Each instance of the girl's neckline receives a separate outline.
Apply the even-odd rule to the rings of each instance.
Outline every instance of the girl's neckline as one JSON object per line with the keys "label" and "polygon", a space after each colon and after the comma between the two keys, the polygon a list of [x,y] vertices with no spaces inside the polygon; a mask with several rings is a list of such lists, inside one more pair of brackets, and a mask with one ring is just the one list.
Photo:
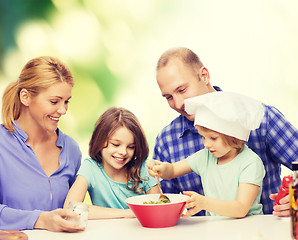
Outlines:
{"label": "girl's neckline", "polygon": [[105,176],[111,181],[115,183],[120,184],[126,185],[126,182],[121,182],[113,179],[108,175],[104,169],[102,164],[100,164],[99,167]]}

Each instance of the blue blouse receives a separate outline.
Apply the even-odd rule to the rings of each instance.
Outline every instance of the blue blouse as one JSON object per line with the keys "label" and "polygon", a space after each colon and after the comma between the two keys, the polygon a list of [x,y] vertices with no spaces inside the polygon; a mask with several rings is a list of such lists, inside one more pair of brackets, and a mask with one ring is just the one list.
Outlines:
{"label": "blue blouse", "polygon": [[27,229],[32,229],[41,212],[44,211],[50,211],[62,207],[67,194],[70,187],[73,183],[77,172],[81,163],[81,152],[77,143],[70,137],[64,134],[57,128],[58,139],[56,145],[61,148],[59,159],[59,168],[48,178],[32,149],[26,142],[28,138],[26,133],[18,127],[12,134],[1,124],[0,127],[0,216],[0,229],[16,229],[20,230]]}

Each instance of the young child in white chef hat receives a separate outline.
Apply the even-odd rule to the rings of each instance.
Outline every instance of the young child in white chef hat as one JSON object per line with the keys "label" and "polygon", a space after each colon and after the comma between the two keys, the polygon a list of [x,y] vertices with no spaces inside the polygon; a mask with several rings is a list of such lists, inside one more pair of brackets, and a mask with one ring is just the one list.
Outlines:
{"label": "young child in white chef hat", "polygon": [[189,173],[194,172],[201,176],[205,196],[192,191],[185,191],[184,194],[190,196],[186,205],[187,211],[184,217],[191,216],[202,210],[206,210],[206,215],[220,215],[229,217],[240,218],[248,215],[263,214],[260,198],[262,190],[262,183],[265,173],[263,163],[259,156],[246,146],[245,143],[248,139],[250,131],[258,128],[264,116],[264,109],[262,103],[248,97],[239,94],[219,91],[206,94],[185,100],[185,109],[188,114],[195,114],[195,119],[194,124],[202,138],[205,148],[197,152],[185,159],[172,164],[155,160],[155,164],[154,168],[147,160],[148,171],[151,176],[158,176],[167,180],[181,176]]}

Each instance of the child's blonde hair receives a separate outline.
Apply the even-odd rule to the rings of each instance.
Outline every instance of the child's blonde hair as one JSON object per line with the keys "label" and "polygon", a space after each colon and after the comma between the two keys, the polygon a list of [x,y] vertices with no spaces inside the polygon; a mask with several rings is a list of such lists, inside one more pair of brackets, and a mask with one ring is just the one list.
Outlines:
{"label": "child's blonde hair", "polygon": [[202,126],[197,125],[195,126],[197,130],[205,132],[215,132],[222,135],[224,142],[228,145],[237,150],[237,153],[241,152],[244,146],[245,142],[245,141],[239,139],[231,136],[226,135],[216,131],[210,129]]}

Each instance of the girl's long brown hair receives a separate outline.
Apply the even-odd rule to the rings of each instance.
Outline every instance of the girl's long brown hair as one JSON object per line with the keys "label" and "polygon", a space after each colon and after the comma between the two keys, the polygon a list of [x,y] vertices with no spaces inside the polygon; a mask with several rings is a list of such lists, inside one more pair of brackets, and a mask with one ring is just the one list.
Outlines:
{"label": "girl's long brown hair", "polygon": [[[99,118],[96,123],[91,139],[89,143],[89,156],[99,164],[102,164],[102,157],[101,152],[104,148],[108,146],[109,140],[116,130],[120,127],[125,127],[130,130],[134,137],[135,147],[135,151],[131,161],[126,164],[127,180],[126,187],[136,193],[140,193],[144,190],[138,187],[143,180],[140,175],[140,168],[141,166],[148,156],[149,152],[148,144],[143,130],[138,120],[134,114],[128,110],[124,108],[120,108],[112,107],[105,111]],[[128,183],[132,183],[132,187],[129,187]]]}

